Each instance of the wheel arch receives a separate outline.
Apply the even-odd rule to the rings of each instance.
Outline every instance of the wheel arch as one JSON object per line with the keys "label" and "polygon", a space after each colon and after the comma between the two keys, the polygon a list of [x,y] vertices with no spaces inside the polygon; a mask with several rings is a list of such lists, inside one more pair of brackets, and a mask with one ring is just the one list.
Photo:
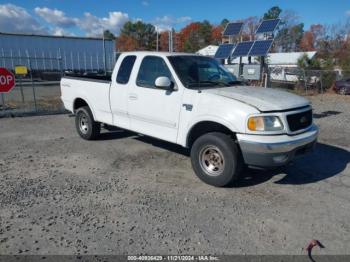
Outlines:
{"label": "wheel arch", "polygon": [[196,123],[192,125],[187,134],[186,141],[186,147],[191,148],[195,140],[201,136],[207,133],[215,132],[219,132],[232,136],[232,138],[236,139],[236,133],[230,128],[225,124],[221,123],[217,121],[208,120],[204,120]]}
{"label": "wheel arch", "polygon": [[95,119],[96,119],[95,114],[93,109],[90,105],[87,99],[81,97],[77,97],[77,99],[76,97],[73,103],[73,113],[75,114],[78,108],[79,109],[80,107],[87,106],[88,106],[91,111],[94,118]]}

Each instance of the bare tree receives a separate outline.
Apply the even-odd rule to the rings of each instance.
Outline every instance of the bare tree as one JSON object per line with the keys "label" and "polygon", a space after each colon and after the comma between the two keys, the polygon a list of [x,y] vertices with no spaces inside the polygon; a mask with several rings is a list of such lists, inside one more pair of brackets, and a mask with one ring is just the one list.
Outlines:
{"label": "bare tree", "polygon": [[247,18],[242,21],[244,24],[243,33],[243,37],[247,39],[245,40],[255,40],[255,33],[259,24],[259,18],[255,16],[252,16]]}

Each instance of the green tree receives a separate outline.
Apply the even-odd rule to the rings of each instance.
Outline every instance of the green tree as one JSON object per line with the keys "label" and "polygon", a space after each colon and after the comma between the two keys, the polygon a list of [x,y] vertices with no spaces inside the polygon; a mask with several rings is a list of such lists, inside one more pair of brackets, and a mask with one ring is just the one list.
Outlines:
{"label": "green tree", "polygon": [[211,43],[212,35],[212,31],[213,27],[208,20],[205,20],[199,24],[199,45],[202,47],[204,47],[210,44]]}
{"label": "green tree", "polygon": [[278,6],[274,6],[272,7],[264,14],[263,18],[264,20],[269,19],[277,19],[281,13],[282,11],[282,9]]}
{"label": "green tree", "polygon": [[115,35],[108,30],[105,30],[103,33],[104,38],[107,39],[115,40],[116,39]]}
{"label": "green tree", "polygon": [[156,32],[155,27],[151,24],[147,23],[143,23],[142,21],[133,22],[129,21],[124,24],[124,25],[121,31],[121,36],[131,37],[132,38],[137,41],[137,49],[140,50],[155,50],[156,46]]}
{"label": "green tree", "polygon": [[180,31],[179,34],[177,46],[178,46],[178,51],[182,50],[186,52],[196,52],[200,49],[216,41],[213,37],[213,27],[209,21],[205,20],[202,22],[194,22],[189,24]]}
{"label": "green tree", "polygon": [[321,66],[319,60],[315,59],[316,58],[309,59],[308,55],[305,53],[299,58],[297,62],[298,66],[300,69],[309,70],[317,70],[321,69]]}
{"label": "green tree", "polygon": [[288,27],[285,27],[279,30],[275,39],[275,43],[277,47],[276,49],[281,52],[287,52],[300,51],[300,43],[303,36],[304,30],[303,31],[304,25],[305,24],[301,23],[296,25]]}
{"label": "green tree", "polygon": [[225,18],[221,21],[220,25],[224,28],[226,27],[226,26],[229,22],[229,20]]}

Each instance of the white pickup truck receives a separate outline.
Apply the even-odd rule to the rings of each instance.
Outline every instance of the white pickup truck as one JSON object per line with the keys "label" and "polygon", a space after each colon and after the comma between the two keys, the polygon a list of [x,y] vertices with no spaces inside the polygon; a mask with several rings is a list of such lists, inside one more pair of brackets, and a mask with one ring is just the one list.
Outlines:
{"label": "white pickup truck", "polygon": [[309,101],[302,97],[286,92],[265,88],[242,86],[232,74],[214,59],[190,54],[151,52],[126,52],[118,57],[112,76],[107,80],[84,77],[63,77],[61,81],[62,100],[66,109],[74,113],[77,132],[83,138],[89,140],[94,139],[100,134],[101,124],[118,127],[181,145],[190,149],[192,166],[198,177],[206,183],[216,186],[225,186],[237,180],[243,166],[248,166],[262,168],[284,166],[297,156],[311,150],[317,141],[318,129],[313,123],[311,106]]}

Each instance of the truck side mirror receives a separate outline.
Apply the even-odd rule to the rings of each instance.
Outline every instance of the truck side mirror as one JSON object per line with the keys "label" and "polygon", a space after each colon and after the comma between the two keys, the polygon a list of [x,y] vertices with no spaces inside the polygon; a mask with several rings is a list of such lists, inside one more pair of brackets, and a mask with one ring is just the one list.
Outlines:
{"label": "truck side mirror", "polygon": [[165,89],[172,89],[176,90],[172,87],[174,87],[174,85],[171,80],[167,77],[163,76],[159,77],[155,80],[155,87]]}

